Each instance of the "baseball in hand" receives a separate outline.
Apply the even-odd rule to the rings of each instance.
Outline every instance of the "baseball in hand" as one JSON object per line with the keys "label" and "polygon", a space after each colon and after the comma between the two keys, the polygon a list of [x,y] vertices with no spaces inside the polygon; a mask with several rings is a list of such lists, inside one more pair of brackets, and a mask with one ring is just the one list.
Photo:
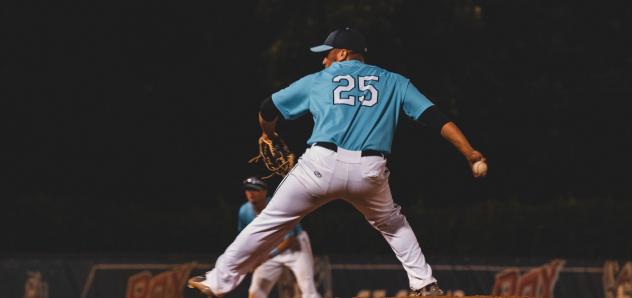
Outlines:
{"label": "baseball in hand", "polygon": [[473,172],[476,178],[477,177],[481,177],[486,175],[487,173],[487,169],[488,169],[487,165],[484,161],[480,160],[479,160],[472,165]]}

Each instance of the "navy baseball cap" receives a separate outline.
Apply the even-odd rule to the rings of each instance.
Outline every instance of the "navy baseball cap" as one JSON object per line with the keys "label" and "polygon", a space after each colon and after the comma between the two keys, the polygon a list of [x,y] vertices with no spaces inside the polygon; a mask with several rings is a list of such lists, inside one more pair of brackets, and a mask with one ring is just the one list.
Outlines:
{"label": "navy baseball cap", "polygon": [[345,49],[351,50],[357,52],[363,53],[367,53],[366,39],[361,33],[349,27],[344,27],[346,28],[336,30],[330,33],[325,40],[322,45],[316,46],[309,49],[313,52],[323,52],[328,51],[334,48]]}
{"label": "navy baseball cap", "polygon": [[243,188],[245,189],[262,190],[266,190],[268,189],[268,185],[262,179],[255,177],[249,177],[243,181]]}

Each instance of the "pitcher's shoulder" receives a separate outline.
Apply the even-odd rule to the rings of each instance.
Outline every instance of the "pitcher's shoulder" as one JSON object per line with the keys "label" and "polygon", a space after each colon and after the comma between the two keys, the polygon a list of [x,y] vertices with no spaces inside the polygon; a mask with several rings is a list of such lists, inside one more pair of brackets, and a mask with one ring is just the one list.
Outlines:
{"label": "pitcher's shoulder", "polygon": [[366,64],[366,68],[371,68],[374,72],[379,73],[384,76],[387,76],[393,79],[400,80],[408,80],[408,78],[400,74],[376,65]]}

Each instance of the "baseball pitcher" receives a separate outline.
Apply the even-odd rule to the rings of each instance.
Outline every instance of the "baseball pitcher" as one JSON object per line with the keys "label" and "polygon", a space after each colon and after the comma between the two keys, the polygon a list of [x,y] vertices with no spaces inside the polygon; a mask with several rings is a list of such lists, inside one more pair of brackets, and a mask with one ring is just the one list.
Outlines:
{"label": "baseball pitcher", "polygon": [[205,275],[191,278],[187,285],[207,295],[220,296],[234,289],[249,270],[260,261],[257,252],[270,252],[304,216],[334,199],[342,199],[353,205],[386,240],[407,273],[412,296],[445,295],[439,286],[422,252],[417,238],[399,207],[393,200],[388,180],[390,174],[385,164],[391,153],[391,145],[400,114],[426,124],[455,146],[468,162],[474,177],[486,176],[486,171],[473,170],[473,163],[486,160],[482,154],[473,148],[457,126],[443,114],[404,76],[365,63],[367,48],[364,36],[349,27],[330,32],[322,45],[313,47],[311,51],[327,53],[322,62],[325,68],[321,71],[307,75],[263,101],[259,114],[259,122],[262,129],[262,138],[269,139],[279,138],[276,129],[278,118],[292,120],[309,113],[314,119],[313,131],[307,142],[308,147],[281,183],[265,209],[241,232],[218,259],[214,268]]}

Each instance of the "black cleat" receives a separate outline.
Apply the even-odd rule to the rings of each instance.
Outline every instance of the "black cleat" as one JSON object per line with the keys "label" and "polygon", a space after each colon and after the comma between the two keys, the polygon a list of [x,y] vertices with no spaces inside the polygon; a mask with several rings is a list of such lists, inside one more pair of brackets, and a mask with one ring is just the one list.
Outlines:
{"label": "black cleat", "polygon": [[205,281],[205,276],[197,276],[190,278],[187,283],[188,288],[193,288],[197,290],[202,294],[206,295],[210,298],[211,297],[220,297],[216,295],[215,295],[208,286],[205,285],[201,282]]}
{"label": "black cleat", "polygon": [[433,283],[426,285],[426,286],[416,290],[411,290],[410,296],[414,297],[419,296],[444,296],[445,292],[438,286],[437,282],[433,282]]}

